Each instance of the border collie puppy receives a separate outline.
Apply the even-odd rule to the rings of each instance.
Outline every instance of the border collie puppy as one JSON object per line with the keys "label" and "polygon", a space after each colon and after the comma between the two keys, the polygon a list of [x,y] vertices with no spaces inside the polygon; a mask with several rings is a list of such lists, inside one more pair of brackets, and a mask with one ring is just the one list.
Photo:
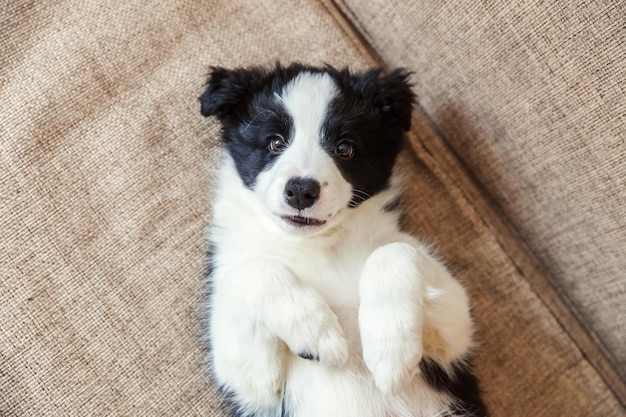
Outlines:
{"label": "border collie puppy", "polygon": [[294,64],[287,67],[278,64],[272,70],[212,68],[205,93],[200,98],[203,116],[215,115],[221,124],[225,154],[219,175],[210,240],[206,335],[212,373],[234,417],[367,417],[486,416],[486,411],[468,363],[474,327],[465,290],[421,242],[399,229],[399,177],[393,168],[410,124],[414,96],[408,83],[408,73],[400,69],[385,75],[379,68],[362,73]]}

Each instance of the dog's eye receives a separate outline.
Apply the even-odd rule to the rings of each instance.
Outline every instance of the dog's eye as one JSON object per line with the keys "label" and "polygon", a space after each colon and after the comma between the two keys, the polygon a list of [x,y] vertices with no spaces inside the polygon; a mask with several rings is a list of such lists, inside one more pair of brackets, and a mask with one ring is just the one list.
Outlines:
{"label": "dog's eye", "polygon": [[269,144],[268,146],[269,150],[275,153],[280,153],[284,151],[287,147],[288,144],[286,140],[280,135],[273,135],[268,138]]}
{"label": "dog's eye", "polygon": [[334,149],[334,153],[339,157],[343,159],[351,159],[354,155],[355,152],[353,144],[347,141],[342,141],[338,143]]}

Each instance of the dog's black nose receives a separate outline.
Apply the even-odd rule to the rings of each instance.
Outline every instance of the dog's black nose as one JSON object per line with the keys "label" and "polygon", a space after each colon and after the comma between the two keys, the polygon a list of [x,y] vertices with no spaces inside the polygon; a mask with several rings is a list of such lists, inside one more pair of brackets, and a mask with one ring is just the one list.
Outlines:
{"label": "dog's black nose", "polygon": [[286,202],[291,206],[299,210],[301,210],[312,206],[319,197],[320,193],[320,186],[319,182],[313,179],[296,177],[298,178],[291,178],[286,185],[284,191]]}

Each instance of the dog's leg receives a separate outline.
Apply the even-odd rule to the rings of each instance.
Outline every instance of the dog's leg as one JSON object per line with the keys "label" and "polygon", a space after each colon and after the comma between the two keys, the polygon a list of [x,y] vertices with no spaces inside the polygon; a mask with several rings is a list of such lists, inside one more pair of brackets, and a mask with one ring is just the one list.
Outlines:
{"label": "dog's leg", "polygon": [[450,276],[445,267],[433,258],[424,247],[407,236],[404,242],[391,243],[377,248],[367,259],[360,282],[360,293],[359,324],[363,347],[364,360],[379,389],[388,394],[397,393],[419,370],[419,363],[425,350],[429,356],[433,350],[438,355],[435,359],[445,365],[466,353],[471,343],[472,327],[467,297],[463,288]]}
{"label": "dog's leg", "polygon": [[423,283],[419,276],[416,259],[417,251],[413,246],[403,243],[393,243],[379,247],[368,257],[361,276],[360,287],[359,325],[363,348],[363,357],[366,365],[372,374],[378,388],[386,394],[393,394],[407,382],[419,368],[419,362],[422,356],[423,301]]}
{"label": "dog's leg", "polygon": [[348,353],[347,344],[335,315],[320,294],[310,288],[302,286],[289,270],[281,262],[257,259],[242,263],[222,275],[217,270],[215,276],[211,328],[211,338],[214,345],[213,352],[217,378],[237,399],[239,403],[246,403],[249,409],[267,410],[279,406],[282,385],[285,345],[295,354],[307,359],[313,359],[330,366],[342,366],[347,360]]}
{"label": "dog's leg", "polygon": [[210,330],[211,336],[213,374],[218,385],[223,391],[228,404],[235,416],[256,417],[268,417],[277,415],[280,409],[284,374],[284,360],[285,350],[284,345],[263,326],[243,316],[232,307],[238,300],[226,300],[220,296],[213,304]]}
{"label": "dog's leg", "polygon": [[473,345],[474,326],[470,311],[469,299],[463,286],[455,279],[441,263],[431,256],[425,248],[421,246],[418,247],[420,272],[425,282],[425,289],[424,310],[425,316],[423,337],[424,355],[434,360],[445,369],[450,371],[450,366],[453,362],[464,359],[470,351]]}

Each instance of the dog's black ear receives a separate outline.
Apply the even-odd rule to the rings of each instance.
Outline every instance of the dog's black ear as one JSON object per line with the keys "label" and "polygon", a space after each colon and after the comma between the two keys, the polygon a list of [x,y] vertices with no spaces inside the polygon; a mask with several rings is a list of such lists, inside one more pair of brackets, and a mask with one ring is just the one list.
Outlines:
{"label": "dog's black ear", "polygon": [[384,118],[387,122],[396,124],[407,132],[411,126],[411,116],[413,104],[415,103],[415,96],[411,89],[412,84],[408,81],[412,73],[404,69],[397,69],[388,74],[384,75],[382,69],[373,69],[359,75],[355,75],[353,86],[363,94],[364,98],[371,101],[375,106],[379,108]]}
{"label": "dog's black ear", "polygon": [[411,88],[412,84],[409,81],[411,73],[403,69],[396,69],[388,75],[384,76],[380,79],[381,83],[380,95],[379,96],[381,101],[379,104],[383,113],[389,118],[398,122],[402,128],[406,131],[410,130],[411,124],[411,116],[414,102],[416,97]]}
{"label": "dog's black ear", "polygon": [[220,67],[211,67],[211,71],[208,78],[207,87],[205,91],[200,98],[201,108],[201,114],[206,117],[213,115],[222,118],[233,112],[236,107],[250,97],[263,86],[267,79],[267,75],[265,71],[259,68],[230,70]]}

